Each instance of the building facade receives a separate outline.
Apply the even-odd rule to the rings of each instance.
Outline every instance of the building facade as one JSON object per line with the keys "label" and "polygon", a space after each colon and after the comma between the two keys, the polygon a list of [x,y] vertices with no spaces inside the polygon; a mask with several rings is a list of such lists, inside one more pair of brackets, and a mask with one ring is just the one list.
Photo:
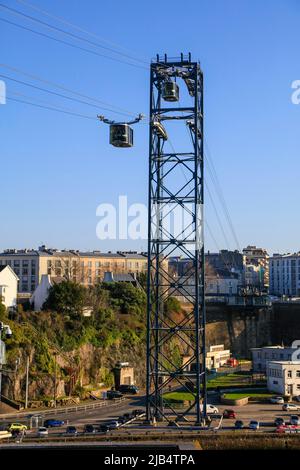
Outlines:
{"label": "building facade", "polygon": [[138,274],[147,272],[147,258],[146,254],[134,252],[103,253],[99,251],[83,252],[76,250],[65,250],[49,249],[43,246],[36,250],[6,250],[0,254],[0,266],[10,266],[19,279],[18,292],[27,293],[33,293],[39,284],[43,275],[49,275],[51,280],[62,278],[81,283],[86,286],[92,285],[103,280],[104,273],[110,271],[117,273],[133,273]]}
{"label": "building facade", "polygon": [[296,396],[300,395],[300,361],[272,361],[268,363],[267,372],[267,384],[268,390],[277,394],[288,396]]}
{"label": "building facade", "polygon": [[292,297],[300,297],[300,252],[297,253],[280,255],[282,254],[274,254],[270,259],[270,286],[269,291],[271,295],[281,296],[284,295]]}
{"label": "building facade", "polygon": [[8,266],[0,266],[0,301],[4,304],[6,308],[12,308],[16,307],[17,301],[17,297],[18,277],[12,269]]}
{"label": "building facade", "polygon": [[[295,358],[291,356],[297,350],[297,346],[293,347],[286,347],[278,345],[279,346],[267,346],[259,348],[251,348],[252,358],[252,366],[253,372],[262,373],[266,373],[267,371],[268,365],[270,361],[290,361]],[[299,359],[300,361],[300,354]]]}
{"label": "building facade", "polygon": [[[257,287],[261,289],[268,289],[269,283],[269,256],[266,249],[257,247],[255,246],[249,245],[243,249],[243,253],[245,269],[245,284],[249,286],[250,285]],[[250,284],[251,281],[254,284]]]}

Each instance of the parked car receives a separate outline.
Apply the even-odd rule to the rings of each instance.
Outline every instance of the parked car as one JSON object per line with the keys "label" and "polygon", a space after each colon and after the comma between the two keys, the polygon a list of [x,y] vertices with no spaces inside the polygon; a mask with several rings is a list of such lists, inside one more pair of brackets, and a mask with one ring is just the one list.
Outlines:
{"label": "parked car", "polygon": [[300,395],[299,395],[294,398],[299,402],[300,402]]}
{"label": "parked car", "polygon": [[113,399],[122,398],[123,396],[123,395],[120,391],[114,390],[111,390],[107,391],[107,398],[111,400]]}
{"label": "parked car", "polygon": [[47,437],[48,435],[48,429],[45,427],[39,427],[37,433],[38,437]]}
{"label": "parked car", "polygon": [[67,426],[66,430],[66,434],[71,435],[77,435],[78,433],[77,428],[74,426]]}
{"label": "parked car", "polygon": [[114,420],[107,423],[107,425],[109,430],[111,430],[118,429],[118,428],[120,425],[118,421],[116,420]]}
{"label": "parked car", "polygon": [[269,401],[271,402],[269,403],[278,404],[284,404],[284,398],[279,396],[274,396],[272,397],[271,397]]}
{"label": "parked car", "polygon": [[118,421],[120,425],[121,425],[125,424],[127,420],[126,419],[124,416],[122,416],[118,418]]}
{"label": "parked car", "polygon": [[236,417],[235,411],[231,409],[225,409],[223,412],[223,418],[228,419],[235,419]]}
{"label": "parked car", "polygon": [[274,422],[274,425],[277,427],[285,425],[285,420],[281,417],[277,417]]}
{"label": "parked car", "polygon": [[258,421],[256,420],[251,420],[249,424],[249,429],[256,430],[258,430],[260,426]]}
{"label": "parked car", "polygon": [[300,420],[298,415],[291,415],[290,418],[290,423],[291,425],[295,425],[298,426],[300,424]]}
{"label": "parked car", "polygon": [[244,428],[244,424],[243,421],[239,420],[238,419],[235,423],[235,429],[242,429]]}
{"label": "parked car", "polygon": [[103,433],[107,433],[109,430],[109,426],[106,424],[100,424],[98,428],[98,431]]}
{"label": "parked car", "polygon": [[48,428],[51,427],[60,427],[64,425],[65,424],[64,421],[56,419],[48,419],[44,421],[44,427]]}
{"label": "parked car", "polygon": [[[207,413],[219,414],[217,413],[219,413],[219,409],[215,406],[210,404],[207,404]],[[201,411],[202,409],[202,404],[201,406]]]}
{"label": "parked car", "polygon": [[286,403],[282,406],[282,410],[285,411],[295,411],[299,410],[299,406],[295,404],[291,403]]}
{"label": "parked car", "polygon": [[137,394],[139,392],[139,388],[137,386],[133,385],[119,385],[118,390],[120,392],[124,394]]}
{"label": "parked car", "polygon": [[86,424],[84,427],[84,433],[91,434],[95,433],[96,431],[95,427],[91,424]]}
{"label": "parked car", "polygon": [[19,432],[25,431],[27,430],[27,426],[23,424],[19,423],[12,423],[8,426],[7,430],[11,432],[14,431],[21,431]]}
{"label": "parked car", "polygon": [[132,413],[124,413],[123,417],[127,420],[125,421],[128,421],[132,419],[134,417]]}

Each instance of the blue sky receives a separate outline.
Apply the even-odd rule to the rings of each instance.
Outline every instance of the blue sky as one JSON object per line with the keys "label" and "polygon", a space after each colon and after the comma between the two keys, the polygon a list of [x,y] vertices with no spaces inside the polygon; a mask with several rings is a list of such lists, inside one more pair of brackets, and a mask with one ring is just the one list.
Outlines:
{"label": "blue sky", "polygon": [[[299,232],[298,203],[300,194],[299,177],[299,139],[300,107],[291,103],[291,82],[300,78],[299,51],[300,3],[296,0],[207,0],[188,2],[186,10],[180,0],[162,1],[156,9],[150,1],[109,2],[69,0],[27,0],[32,3],[109,41],[105,46],[119,45],[148,62],[158,53],[167,53],[172,56],[191,51],[193,59],[199,59],[205,74],[205,124],[206,138],[241,248],[249,243],[265,247],[271,252],[299,251]],[[135,127],[135,146],[131,149],[116,149],[108,145],[108,128],[96,121],[81,119],[9,101],[0,107],[1,177],[1,223],[0,248],[15,247],[35,247],[42,243],[52,247],[108,250],[125,249],[146,249],[145,241],[99,241],[96,236],[96,207],[103,202],[116,204],[118,195],[127,195],[129,203],[147,202],[147,169],[148,149],[147,126],[143,124]],[[1,62],[120,107],[137,112],[148,113],[149,73],[147,69],[133,67],[80,51],[0,22]],[[19,93],[88,115],[96,115],[98,110],[49,95],[6,80],[8,96]],[[206,214],[217,244],[207,234],[206,245],[210,250],[237,247],[216,198],[216,202],[229,243],[227,247],[208,197]],[[0,17],[65,40],[70,39],[0,8]],[[80,33],[13,0],[3,0],[3,4],[75,33]],[[42,84],[0,67],[0,73],[41,86]],[[215,191],[208,176],[208,185]]]}

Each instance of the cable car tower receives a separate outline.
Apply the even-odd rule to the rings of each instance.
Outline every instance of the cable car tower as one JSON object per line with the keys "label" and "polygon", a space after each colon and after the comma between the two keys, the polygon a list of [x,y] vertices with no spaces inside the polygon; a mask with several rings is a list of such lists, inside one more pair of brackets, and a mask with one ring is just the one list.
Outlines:
{"label": "cable car tower", "polygon": [[[178,425],[183,422],[187,422],[191,425],[200,425],[206,417],[205,316],[203,217],[204,190],[203,127],[203,75],[199,62],[192,62],[190,53],[187,57],[182,54],[180,58],[174,60],[159,56],[151,63],[150,86],[149,186],[148,239],[147,333],[147,422],[166,420],[172,424]],[[178,389],[193,393],[195,399],[184,409],[177,409],[163,397],[172,389]],[[166,301],[174,295],[178,295],[187,302],[186,312],[174,315],[166,309]],[[184,272],[170,273],[167,266],[167,259],[171,256],[183,256],[187,261]],[[170,219],[178,221],[178,213],[182,224],[170,223]],[[186,127],[189,135],[185,135],[180,131]],[[166,148],[168,139],[172,152]],[[184,103],[179,102],[179,92],[182,99]],[[180,152],[175,151],[175,147],[180,148]],[[185,136],[188,143],[183,143]]]}

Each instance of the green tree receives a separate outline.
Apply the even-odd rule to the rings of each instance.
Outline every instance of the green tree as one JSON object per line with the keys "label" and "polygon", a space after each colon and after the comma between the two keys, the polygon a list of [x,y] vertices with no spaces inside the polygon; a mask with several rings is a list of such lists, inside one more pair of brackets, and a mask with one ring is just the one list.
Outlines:
{"label": "green tree", "polygon": [[56,284],[50,288],[48,298],[43,307],[44,310],[52,310],[70,316],[70,318],[80,318],[87,301],[88,295],[86,288],[79,284],[75,282],[69,281],[63,281],[62,283]]}
{"label": "green tree", "polygon": [[120,313],[127,314],[136,314],[139,316],[143,316],[145,312],[146,302],[146,296],[145,292],[141,289],[134,287],[132,284],[123,282],[117,282],[113,283],[107,283],[103,284],[104,288],[108,289],[110,293],[111,305],[119,309]]}

